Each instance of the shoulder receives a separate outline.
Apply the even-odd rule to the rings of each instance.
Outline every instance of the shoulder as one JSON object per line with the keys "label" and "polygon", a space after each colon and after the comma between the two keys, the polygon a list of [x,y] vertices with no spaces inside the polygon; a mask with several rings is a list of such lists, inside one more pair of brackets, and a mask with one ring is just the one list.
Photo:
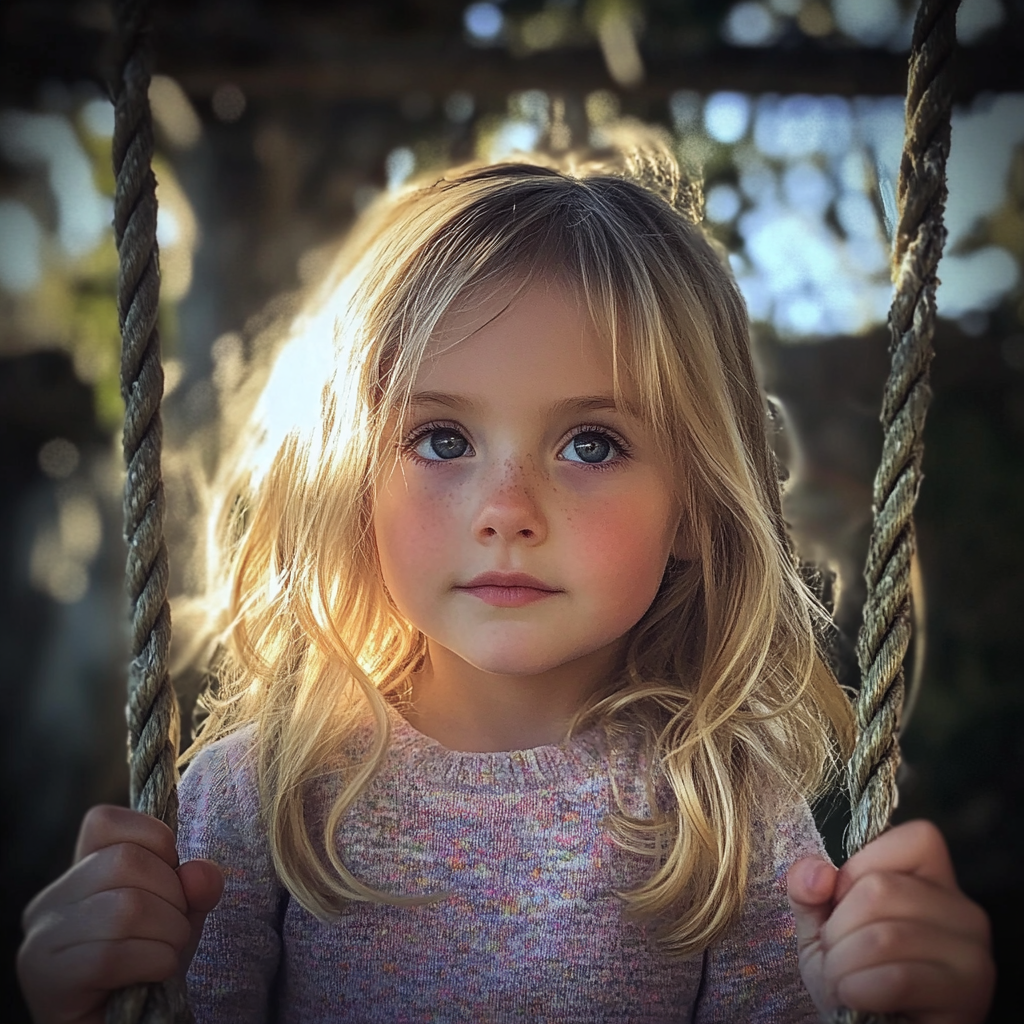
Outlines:
{"label": "shoulder", "polygon": [[810,807],[805,798],[777,798],[764,801],[752,822],[750,874],[751,882],[783,882],[790,866],[801,858],[814,856],[829,859]]}
{"label": "shoulder", "polygon": [[189,763],[184,774],[209,768],[213,765],[225,762],[239,767],[254,758],[256,747],[256,726],[250,723],[202,747]]}
{"label": "shoulder", "polygon": [[239,839],[247,837],[255,843],[260,815],[260,802],[256,774],[255,728],[250,726],[230,734],[204,747],[189,764],[182,776],[178,789],[179,815],[179,855],[207,842],[215,835],[235,834]]}
{"label": "shoulder", "polygon": [[179,790],[187,792],[204,792],[216,789],[233,788],[236,792],[255,788],[255,726],[247,726],[229,734],[202,748],[189,763],[181,779]]}

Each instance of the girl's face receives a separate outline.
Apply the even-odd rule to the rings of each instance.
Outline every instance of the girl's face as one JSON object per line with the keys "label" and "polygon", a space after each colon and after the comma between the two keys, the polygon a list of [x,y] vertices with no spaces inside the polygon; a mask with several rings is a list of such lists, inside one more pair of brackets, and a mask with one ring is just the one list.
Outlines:
{"label": "girl's face", "polygon": [[[374,527],[383,578],[398,610],[427,637],[432,660],[452,664],[451,654],[481,672],[520,677],[544,674],[615,646],[653,603],[681,518],[674,509],[670,469],[657,460],[652,440],[628,410],[612,408],[612,356],[572,297],[558,285],[541,283],[529,286],[507,310],[502,296],[449,313],[415,379],[400,457],[376,488]],[[531,574],[553,591],[527,603],[507,603],[499,590],[467,589],[474,576],[491,572]]]}

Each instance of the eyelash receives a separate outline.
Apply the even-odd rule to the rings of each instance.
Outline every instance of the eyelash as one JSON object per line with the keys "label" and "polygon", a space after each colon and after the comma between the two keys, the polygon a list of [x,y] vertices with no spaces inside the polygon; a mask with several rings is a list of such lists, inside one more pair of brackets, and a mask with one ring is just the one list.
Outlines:
{"label": "eyelash", "polygon": [[[619,452],[619,456],[612,461],[599,464],[573,463],[595,471],[605,471],[619,468],[623,463],[632,457],[632,446],[609,428],[593,424],[583,424],[573,429],[562,449],[576,437],[582,434],[595,434],[607,438]],[[424,459],[413,450],[425,437],[438,430],[450,430],[465,437],[464,430],[454,423],[442,421],[431,421],[417,428],[401,442],[402,451],[417,463],[434,468],[459,460]]]}

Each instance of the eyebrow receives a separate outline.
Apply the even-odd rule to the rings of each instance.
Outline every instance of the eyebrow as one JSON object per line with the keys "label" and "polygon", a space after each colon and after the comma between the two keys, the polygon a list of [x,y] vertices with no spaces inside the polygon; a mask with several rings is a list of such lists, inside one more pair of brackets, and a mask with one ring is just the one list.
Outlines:
{"label": "eyebrow", "polygon": [[[550,408],[553,414],[576,413],[601,409],[619,410],[613,395],[607,394],[594,395],[576,396],[559,400],[553,403]],[[478,410],[480,405],[477,401],[467,396],[462,396],[440,391],[424,391],[410,395],[410,406],[433,404],[445,405],[457,409]],[[625,411],[635,416],[635,412],[627,405]]]}

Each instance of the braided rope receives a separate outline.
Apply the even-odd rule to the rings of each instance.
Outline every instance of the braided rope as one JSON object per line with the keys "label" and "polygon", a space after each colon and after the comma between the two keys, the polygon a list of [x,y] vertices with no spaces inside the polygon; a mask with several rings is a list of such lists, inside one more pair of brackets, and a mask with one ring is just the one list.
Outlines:
{"label": "braided rope", "polygon": [[[935,316],[936,271],[946,235],[943,218],[946,195],[945,166],[949,151],[955,18],[959,0],[923,0],[916,17],[909,66],[905,140],[898,185],[899,218],[892,251],[895,292],[889,316],[891,364],[880,417],[886,433],[873,493],[874,522],[865,568],[868,592],[856,650],[863,680],[856,705],[859,738],[847,768],[852,818],[845,842],[849,856],[886,830],[897,802],[896,773],[900,757],[898,734],[904,695],[903,663],[911,637],[911,564],[916,546],[912,514],[922,480],[923,429],[930,397],[929,377]],[[842,1009],[833,1014],[833,1024],[875,1024],[892,1018]]]}
{"label": "braided rope", "polygon": [[[157,326],[160,275],[156,237],[157,209],[152,161],[154,142],[148,91],[151,78],[150,0],[116,0],[118,66],[112,89],[115,108],[113,163],[116,176],[114,228],[119,257],[118,312],[122,338],[121,392],[125,405],[123,448],[127,472],[124,495],[124,533],[127,546],[126,583],[131,605],[131,661],[129,666],[127,710],[131,808],[161,819],[177,833],[176,761],[178,734],[178,708],[167,670],[171,628],[167,598],[168,560],[163,535],[165,501],[160,469],[162,423],[159,409],[164,386]],[[116,992],[107,1004],[107,1024],[192,1021],[181,984],[177,982],[160,985],[138,985]]]}

